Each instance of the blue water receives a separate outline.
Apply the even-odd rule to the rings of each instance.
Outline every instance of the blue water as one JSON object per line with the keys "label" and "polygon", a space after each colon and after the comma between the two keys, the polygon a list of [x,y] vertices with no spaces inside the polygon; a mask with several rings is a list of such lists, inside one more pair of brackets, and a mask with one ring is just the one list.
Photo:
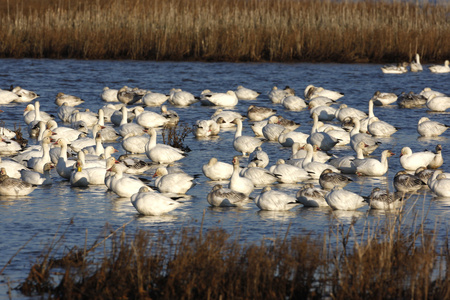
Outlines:
{"label": "blue water", "polygon": [[[66,230],[64,244],[68,248],[84,245],[86,237],[88,245],[104,235],[104,228],[115,229],[130,221],[125,230],[132,233],[138,228],[154,232],[161,230],[170,231],[192,226],[199,228],[202,223],[204,229],[219,227],[239,236],[242,241],[252,242],[285,235],[289,226],[289,235],[309,233],[319,236],[328,232],[330,224],[348,224],[357,217],[356,230],[362,230],[366,223],[382,222],[387,213],[362,208],[357,211],[344,212],[321,208],[295,208],[288,212],[263,212],[252,203],[244,208],[211,208],[205,199],[214,184],[202,174],[201,166],[213,156],[230,163],[234,155],[238,155],[232,145],[235,130],[224,130],[219,138],[198,140],[191,134],[184,141],[192,151],[177,165],[190,174],[198,174],[197,184],[187,193],[189,197],[183,200],[184,206],[161,217],[143,217],[138,215],[127,198],[119,198],[101,186],[92,186],[84,189],[72,188],[53,171],[54,183],[51,187],[38,188],[28,196],[18,198],[0,197],[0,270],[23,247],[0,276],[0,299],[7,298],[8,287],[16,287],[27,274],[30,266],[49,242]],[[249,104],[276,108],[281,115],[301,123],[300,131],[309,133],[313,124],[308,111],[295,112],[287,111],[279,104],[272,104],[267,95],[273,86],[283,88],[287,85],[293,88],[301,97],[306,86],[311,84],[346,93],[341,102],[364,111],[368,109],[368,101],[377,90],[397,93],[413,91],[417,93],[427,86],[450,95],[450,74],[432,74],[426,69],[421,73],[408,73],[400,75],[383,74],[377,64],[343,64],[213,63],[127,61],[109,61],[2,59],[0,63],[0,88],[7,89],[11,84],[38,92],[42,110],[56,115],[57,107],[53,100],[58,92],[79,96],[87,101],[81,107],[96,111],[105,104],[100,97],[103,87],[119,88],[125,85],[167,94],[172,87],[181,88],[198,96],[205,88],[217,92],[225,92],[240,85],[262,92],[256,101],[241,101],[233,110],[245,115]],[[402,146],[410,146],[413,151],[432,150],[438,142],[443,145],[444,164],[441,169],[449,171],[449,131],[434,139],[419,138],[416,128],[420,117],[427,115],[434,120],[450,124],[448,113],[429,113],[426,108],[400,109],[395,104],[387,107],[375,107],[375,116],[401,129],[390,138],[382,139],[382,144],[372,155],[378,158],[383,150],[390,149],[396,154],[389,161],[390,168],[386,176],[374,178],[352,176],[353,182],[345,188],[359,194],[368,195],[374,186],[392,189],[392,177],[400,169],[399,156]],[[450,199],[439,199],[425,191],[407,201],[407,218],[423,218],[428,228],[433,228],[438,221],[438,238],[444,242],[449,224]],[[215,112],[214,108],[202,106],[198,103],[186,108],[168,106],[179,113],[182,122],[192,126],[197,119],[207,119]],[[0,117],[7,127],[21,126],[26,129],[22,116],[26,103],[4,105],[0,107],[4,111]],[[261,146],[269,154],[271,166],[280,158],[288,158],[291,150],[271,141]],[[294,195],[303,184],[293,185],[276,185],[272,188]],[[349,146],[330,151],[337,156],[354,153]],[[249,123],[244,121],[244,134],[253,135]],[[113,145],[120,150],[116,157],[124,153],[119,143]],[[13,299],[24,297],[12,290]],[[251,196],[257,196],[261,189],[256,189]],[[147,172],[144,176],[151,178],[152,172]],[[157,112],[160,108],[145,108]],[[160,134],[157,142],[162,142]]]}

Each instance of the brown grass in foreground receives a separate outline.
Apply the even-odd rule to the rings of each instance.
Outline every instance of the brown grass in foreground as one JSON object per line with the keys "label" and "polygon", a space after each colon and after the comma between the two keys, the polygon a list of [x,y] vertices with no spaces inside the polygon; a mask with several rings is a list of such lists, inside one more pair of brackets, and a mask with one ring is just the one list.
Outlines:
{"label": "brown grass in foreground", "polygon": [[450,265],[449,240],[438,242],[434,233],[425,231],[422,225],[403,225],[401,214],[393,217],[384,224],[366,225],[363,232],[356,234],[354,224],[331,227],[329,234],[321,238],[305,235],[298,235],[291,238],[277,237],[250,244],[238,241],[239,235],[231,235],[220,229],[196,232],[192,229],[186,229],[175,232],[161,232],[154,234],[141,230],[132,235],[125,234],[120,228],[92,247],[74,248],[58,255],[63,235],[51,244],[30,270],[28,277],[18,288],[25,295],[43,295],[50,299],[321,299],[326,296],[336,299],[450,299]]}
{"label": "brown grass in foreground", "polygon": [[388,62],[411,61],[416,52],[420,53],[424,62],[440,62],[450,57],[450,4],[444,0],[432,5],[426,1],[398,1],[264,0],[85,0],[0,0],[0,57],[109,59],[174,60],[238,61],[322,61],[345,62]]}

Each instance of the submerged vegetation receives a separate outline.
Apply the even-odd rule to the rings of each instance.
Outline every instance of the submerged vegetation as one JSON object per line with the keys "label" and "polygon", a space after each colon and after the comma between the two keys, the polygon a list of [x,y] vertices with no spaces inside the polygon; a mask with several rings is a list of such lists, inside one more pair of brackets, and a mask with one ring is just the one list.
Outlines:
{"label": "submerged vegetation", "polygon": [[450,5],[448,1],[395,1],[272,0],[88,0],[0,0],[0,57],[108,59],[173,60],[231,61],[312,61],[355,62],[388,62],[411,61],[417,51],[425,62],[441,62],[450,57]]}
{"label": "submerged vegetation", "polygon": [[123,229],[126,224],[92,246],[77,247],[63,250],[64,233],[56,237],[31,268],[27,278],[18,288],[25,296],[40,295],[50,299],[264,299],[322,299],[326,297],[337,299],[450,299],[450,257],[449,240],[438,241],[435,233],[425,230],[420,222],[404,224],[402,213],[389,216],[383,224],[366,224],[363,232],[355,233],[355,220],[349,224],[332,226],[323,237],[301,234],[291,237],[283,236],[268,238],[256,243],[239,242],[239,233],[230,234],[219,228],[206,231],[190,229],[184,229],[173,232],[150,233],[142,230],[128,236]]}

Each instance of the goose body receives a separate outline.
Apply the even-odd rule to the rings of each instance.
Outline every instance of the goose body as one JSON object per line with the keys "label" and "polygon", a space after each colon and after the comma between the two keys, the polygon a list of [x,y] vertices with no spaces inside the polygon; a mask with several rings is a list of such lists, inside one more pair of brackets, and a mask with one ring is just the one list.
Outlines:
{"label": "goose body", "polygon": [[242,86],[238,86],[235,92],[236,95],[239,100],[255,100],[261,93],[248,88],[246,88]]}
{"label": "goose body", "polygon": [[351,210],[355,210],[364,206],[367,205],[363,197],[357,194],[350,191],[345,190],[337,186],[332,189],[332,191],[325,196],[326,201],[330,207],[336,210],[345,210],[349,211]]}
{"label": "goose body", "polygon": [[386,65],[382,67],[381,68],[382,72],[386,74],[400,74],[407,73],[408,71],[407,66],[410,65],[406,62],[405,62],[395,65]]}
{"label": "goose body", "polygon": [[284,147],[291,147],[296,143],[302,144],[306,144],[308,139],[309,135],[305,133],[296,131],[292,131],[288,128],[284,128],[280,135],[278,137],[278,142]]}
{"label": "goose body", "polygon": [[433,73],[448,73],[450,72],[450,68],[449,64],[450,64],[449,60],[445,60],[444,65],[434,65],[429,67],[429,70]]}
{"label": "goose body", "polygon": [[422,188],[425,184],[418,176],[409,173],[403,170],[401,170],[396,173],[393,180],[393,184],[396,191],[404,193],[413,193]]}
{"label": "goose body", "polygon": [[323,96],[321,97],[326,97],[335,101],[343,97],[345,95],[342,93],[337,91],[326,89],[322,87],[316,87],[313,85],[309,85],[305,88],[304,93],[305,99],[313,99],[316,97]]}
{"label": "goose body", "polygon": [[423,71],[423,66],[421,64],[420,60],[420,56],[417,52],[415,55],[415,59],[410,63],[410,68],[411,72],[418,72]]}
{"label": "goose body", "polygon": [[205,101],[202,101],[202,104],[217,106],[230,107],[236,106],[238,103],[238,99],[235,92],[230,90],[225,93],[214,93],[209,95],[205,95]]}
{"label": "goose body", "polygon": [[362,150],[363,150],[364,155],[368,155],[370,154],[378,148],[380,144],[375,138],[369,135],[364,133],[360,133],[360,122],[358,118],[352,117],[350,120],[349,118],[345,119],[344,123],[348,123],[351,120],[351,121],[354,125],[353,129],[350,132],[350,144],[353,150],[356,152],[357,147],[360,142],[364,142],[365,146]]}
{"label": "goose body", "polygon": [[158,167],[153,176],[156,177],[155,182],[155,186],[158,190],[158,191],[162,193],[166,193],[185,194],[188,190],[194,186],[194,177],[189,175],[185,173],[169,173],[165,167]]}
{"label": "goose body", "polygon": [[431,111],[442,112],[446,111],[450,106],[450,97],[448,96],[441,96],[431,95],[428,99],[426,103],[426,105]]}
{"label": "goose body", "polygon": [[319,178],[319,182],[320,186],[324,189],[330,190],[336,186],[344,187],[353,181],[352,179],[342,174],[333,172],[331,169],[327,169],[323,170]]}
{"label": "goose body", "polygon": [[436,121],[432,121],[427,117],[423,117],[418,121],[417,130],[418,132],[421,136],[426,137],[435,137],[440,135],[444,133],[450,126],[444,124]]}
{"label": "goose body", "polygon": [[51,185],[53,182],[50,172],[54,167],[51,163],[46,163],[43,169],[43,173],[41,173],[27,169],[22,169],[20,172],[21,176],[20,178],[24,181],[33,185]]}
{"label": "goose body", "polygon": [[380,120],[376,117],[373,117],[369,119],[368,128],[368,130],[370,134],[376,137],[389,137],[393,134],[398,131],[398,129],[392,125],[386,122]]}
{"label": "goose body", "polygon": [[136,110],[136,123],[141,126],[147,129],[150,128],[155,128],[164,126],[169,120],[160,114],[150,111],[144,111],[143,107],[138,107],[140,108]]}
{"label": "goose body", "polygon": [[233,121],[237,126],[233,142],[233,146],[236,151],[240,152],[245,156],[246,156],[263,143],[263,141],[255,137],[242,135],[242,130],[243,128],[242,121],[239,117]]}
{"label": "goose body", "polygon": [[119,102],[118,97],[117,99],[118,90],[116,89],[112,89],[108,87],[104,87],[102,92],[101,95],[100,94],[102,100],[106,102]]}
{"label": "goose body", "polygon": [[108,170],[115,173],[112,177],[110,185],[111,190],[115,193],[120,197],[128,198],[135,194],[139,191],[141,187],[147,187],[144,182],[134,177],[128,176],[123,174],[123,169],[119,165],[115,164]]}
{"label": "goose body", "polygon": [[447,178],[447,175],[445,174],[440,170],[436,170],[430,179],[429,184],[430,190],[434,193],[439,197],[450,197],[450,178]]}
{"label": "goose body", "polygon": [[248,196],[243,193],[232,190],[233,189],[226,188],[219,184],[216,184],[208,194],[207,199],[208,203],[212,206],[219,207],[235,207],[244,205],[249,199]]}
{"label": "goose body", "polygon": [[[217,136],[220,132],[220,123],[219,125],[216,121],[210,120],[197,120],[195,125],[194,126],[194,130],[193,132],[195,137],[206,137]],[[220,121],[222,119],[219,119],[219,123]]]}
{"label": "goose body", "polygon": [[372,99],[374,105],[379,106],[384,106],[389,105],[397,101],[398,97],[395,93],[391,93],[385,92],[376,91],[373,96]]}
{"label": "goose body", "polygon": [[269,187],[265,187],[261,192],[254,200],[255,204],[262,210],[277,211],[286,211],[291,209],[299,205],[296,198],[285,193],[280,191],[273,190]]}
{"label": "goose body", "polygon": [[258,168],[254,162],[252,162],[245,168],[240,172],[241,175],[249,179],[253,182],[254,186],[264,186],[269,185],[274,183],[278,180],[277,176],[272,173],[268,170],[264,168],[259,167]]}
{"label": "goose body", "polygon": [[211,180],[216,181],[228,180],[232,175],[234,169],[232,164],[227,163],[219,161],[214,157],[212,157],[206,165],[205,163],[202,167],[202,171],[205,176]]}
{"label": "goose body", "polygon": [[368,158],[366,159],[356,167],[356,174],[360,175],[361,176],[381,176],[385,175],[388,170],[388,157],[390,157],[394,155],[394,153],[389,150],[384,150],[382,153],[380,161],[376,159],[372,158]]}
{"label": "goose body", "polygon": [[152,161],[159,164],[170,163],[180,160],[187,155],[181,150],[173,147],[169,145],[161,144],[156,143],[157,136],[156,132],[154,128],[150,128],[148,131],[150,138],[148,142],[145,147],[145,152],[148,158]]}
{"label": "goose body", "polygon": [[142,102],[147,106],[160,106],[169,99],[169,95],[168,95],[161,93],[151,92],[147,92],[142,98]]}
{"label": "goose body", "polygon": [[253,192],[254,188],[254,186],[253,182],[249,179],[240,175],[239,159],[236,155],[232,160],[233,166],[233,171],[229,184],[229,188],[235,191],[240,192],[248,196],[249,195]]}
{"label": "goose body", "polygon": [[270,117],[276,114],[277,112],[276,110],[271,108],[253,105],[250,105],[247,110],[247,117],[252,121],[261,121]]}
{"label": "goose body", "polygon": [[427,167],[435,157],[435,153],[428,151],[417,152],[413,153],[410,147],[404,147],[401,149],[400,162],[401,166],[406,170],[409,170],[414,171],[420,167]]}
{"label": "goose body", "polygon": [[33,185],[20,179],[14,178],[9,177],[6,172],[6,169],[2,167],[0,170],[0,195],[7,196],[24,196],[29,194],[36,189],[36,185]]}
{"label": "goose body", "polygon": [[83,100],[79,97],[62,93],[63,92],[59,92],[55,98],[55,104],[59,105],[57,106],[61,106],[65,103],[67,104],[65,105],[71,106],[73,107],[81,104],[84,103],[84,100]]}
{"label": "goose body", "polygon": [[291,95],[295,95],[289,90],[282,89],[278,89],[275,85],[269,93],[268,96],[272,103],[276,104],[281,103],[284,98]]}
{"label": "goose body", "polygon": [[294,184],[300,182],[302,182],[306,180],[311,179],[310,175],[305,169],[292,165],[288,164],[287,165],[283,159],[279,159],[276,164],[269,169],[271,173],[273,173],[277,178],[278,182],[283,183]]}
{"label": "goose body", "polygon": [[177,106],[188,106],[194,103],[198,102],[198,101],[192,93],[185,91],[180,90],[182,89],[173,89],[170,91],[170,95],[168,100],[172,105]]}
{"label": "goose body", "polygon": [[378,187],[375,187],[372,191],[369,197],[369,205],[371,209],[392,210],[399,208],[403,205],[403,198],[401,193],[390,193],[386,190],[382,190]]}
{"label": "goose body", "polygon": [[307,207],[327,207],[329,206],[325,200],[325,196],[327,192],[321,189],[317,188],[311,183],[306,183],[301,189],[297,191],[296,196],[297,201]]}
{"label": "goose body", "polygon": [[29,102],[39,97],[39,95],[35,92],[25,89],[24,89],[19,86],[15,86],[11,91],[20,97],[13,101],[19,103],[24,103]]}
{"label": "goose body", "polygon": [[137,193],[135,193],[131,196],[130,200],[135,209],[142,215],[151,216],[156,216],[164,214],[176,209],[182,205],[181,203],[159,193],[153,191],[148,187],[145,186],[140,188]]}
{"label": "goose body", "polygon": [[301,98],[297,96],[293,95],[291,95],[282,99],[281,103],[285,109],[292,111],[300,111],[304,109],[308,106],[305,101]]}

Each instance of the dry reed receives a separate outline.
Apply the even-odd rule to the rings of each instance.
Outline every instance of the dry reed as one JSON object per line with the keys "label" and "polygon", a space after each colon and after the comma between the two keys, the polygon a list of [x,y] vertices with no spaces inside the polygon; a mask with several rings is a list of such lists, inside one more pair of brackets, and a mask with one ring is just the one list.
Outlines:
{"label": "dry reed", "polygon": [[450,57],[450,21],[450,4],[446,2],[436,4],[425,1],[400,1],[262,0],[96,0],[63,1],[59,0],[0,0],[0,57],[109,59],[174,60],[238,61],[323,61],[346,62],[393,62],[411,60],[416,52],[420,53],[424,62],[441,61]]}
{"label": "dry reed", "polygon": [[161,231],[154,234],[141,230],[133,235],[126,235],[124,231],[117,230],[90,248],[74,248],[58,255],[56,250],[63,239],[64,234],[53,242],[32,267],[27,278],[18,288],[24,295],[44,295],[50,299],[226,299],[322,299],[326,297],[337,299],[448,299],[450,295],[450,264],[449,240],[438,242],[435,233],[425,230],[422,223],[415,226],[404,224],[402,213],[387,218],[386,223],[366,224],[362,233],[356,233],[355,224],[330,226],[330,233],[322,238],[304,235],[266,239],[258,243],[239,242],[239,234],[232,235],[220,229],[201,230],[187,229],[169,233]]}

